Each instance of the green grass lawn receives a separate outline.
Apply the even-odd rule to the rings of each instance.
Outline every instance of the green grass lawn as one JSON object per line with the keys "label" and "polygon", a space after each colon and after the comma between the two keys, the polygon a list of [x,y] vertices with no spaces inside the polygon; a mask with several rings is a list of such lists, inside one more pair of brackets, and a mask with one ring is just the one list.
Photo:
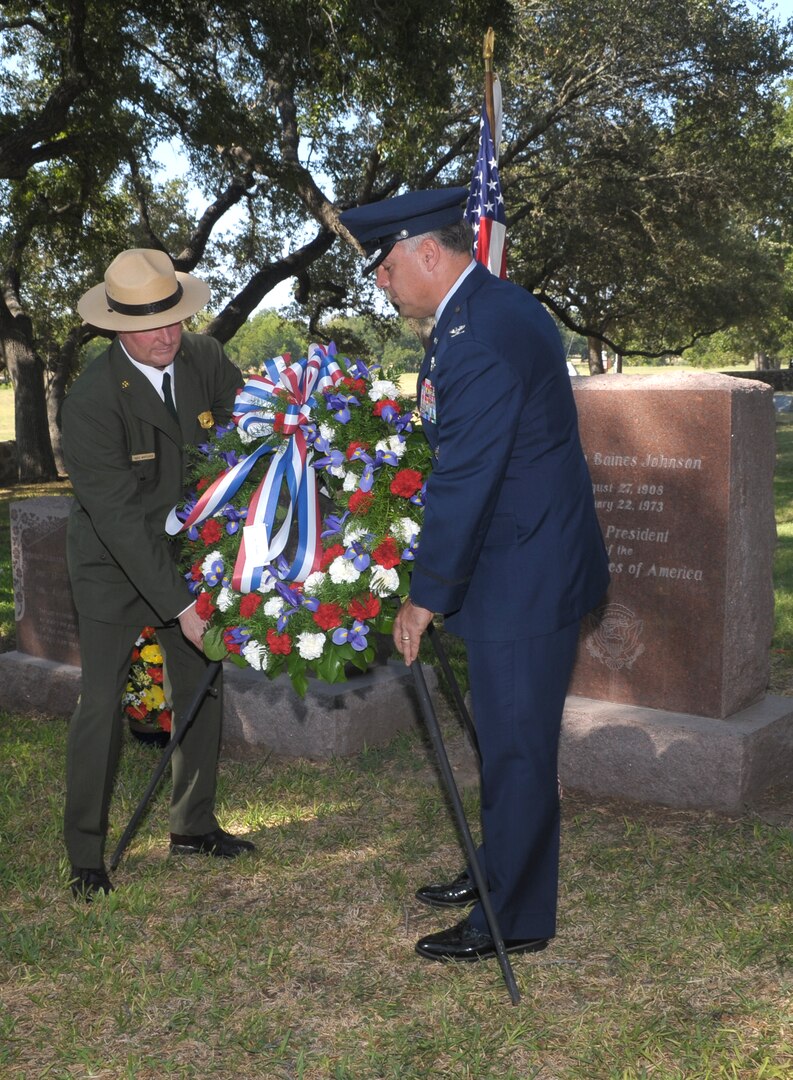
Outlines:
{"label": "green grass lawn", "polygon": [[[446,966],[423,962],[412,950],[416,938],[458,918],[420,906],[412,897],[416,886],[458,871],[460,847],[422,737],[401,735],[388,748],[326,763],[222,760],[218,810],[223,826],[254,838],[259,853],[227,864],[197,857],[180,861],[167,857],[167,784],[158,792],[115,877],[118,891],[89,907],[71,901],[61,838],[65,721],[0,715],[0,1074],[9,1078],[257,1078],[283,1080],[788,1080],[793,1074],[793,834],[790,823],[756,811],[734,819],[706,812],[672,811],[567,793],[564,799],[559,936],[545,952],[512,960],[523,1002],[511,1007],[497,964]],[[793,682],[793,427],[778,429],[775,690]],[[115,844],[157,760],[151,749],[127,740],[112,808],[110,845]],[[8,633],[8,501],[27,492],[0,491],[0,601]],[[458,726],[441,702],[442,722],[454,761],[463,757]],[[469,821],[477,818],[477,790],[464,788]]]}

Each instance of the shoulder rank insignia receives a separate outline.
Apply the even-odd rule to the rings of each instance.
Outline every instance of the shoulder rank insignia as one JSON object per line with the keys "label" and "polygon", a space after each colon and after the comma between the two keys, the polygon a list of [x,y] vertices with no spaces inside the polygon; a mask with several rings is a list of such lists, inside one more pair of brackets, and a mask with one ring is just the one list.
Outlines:
{"label": "shoulder rank insignia", "polygon": [[213,427],[215,423],[213,415],[210,411],[204,411],[198,415],[198,422],[203,429],[209,429]]}
{"label": "shoulder rank insignia", "polygon": [[121,383],[121,388],[125,390],[129,388],[130,384],[127,380],[123,380]]}
{"label": "shoulder rank insignia", "polygon": [[466,328],[465,324],[462,324],[449,330],[450,337],[455,337],[464,332]]}

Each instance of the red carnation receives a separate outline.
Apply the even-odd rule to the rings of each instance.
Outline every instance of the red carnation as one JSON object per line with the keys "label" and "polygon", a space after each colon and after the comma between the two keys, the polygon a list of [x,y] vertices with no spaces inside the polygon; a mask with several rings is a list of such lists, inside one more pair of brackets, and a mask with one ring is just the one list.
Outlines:
{"label": "red carnation", "polygon": [[374,497],[372,492],[364,492],[359,489],[352,494],[348,504],[348,508],[352,514],[364,514],[369,510],[372,504]]}
{"label": "red carnation", "polygon": [[321,570],[325,571],[335,558],[344,554],[345,548],[340,544],[335,544],[324,550],[321,561]]}
{"label": "red carnation", "polygon": [[359,598],[351,601],[348,607],[348,613],[354,618],[363,621],[367,619],[373,618],[379,613],[381,606],[379,599],[370,592],[366,598]]}
{"label": "red carnation", "polygon": [[194,581],[199,581],[203,578],[202,567],[202,563],[199,561],[192,565],[191,570],[191,579]]}
{"label": "red carnation", "polygon": [[322,603],[313,614],[313,618],[315,622],[321,629],[326,630],[340,626],[343,618],[343,610],[341,605],[330,602],[328,603]]}
{"label": "red carnation", "polygon": [[360,379],[354,379],[346,376],[341,379],[341,384],[347,388],[357,393],[362,394],[366,392],[366,385],[364,380]]}
{"label": "red carnation", "polygon": [[142,705],[132,706],[134,705],[128,705],[125,710],[128,716],[136,720],[142,721],[145,720],[148,715],[148,711],[146,707]]}
{"label": "red carnation", "polygon": [[287,655],[291,653],[292,649],[292,645],[290,637],[287,633],[278,634],[272,629],[268,629],[266,636],[267,644],[271,652],[275,655]]}
{"label": "red carnation", "polygon": [[209,477],[203,477],[198,480],[196,484],[196,488],[197,492],[201,492],[206,488],[211,485],[212,481]]}
{"label": "red carnation", "polygon": [[204,622],[208,621],[217,609],[211,598],[209,593],[203,592],[197,597],[196,604],[196,613]]}
{"label": "red carnation", "polygon": [[154,684],[162,685],[163,681],[163,670],[161,665],[151,666],[147,668],[147,673]]}
{"label": "red carnation", "polygon": [[392,568],[399,564],[401,560],[395,540],[391,537],[387,537],[372,551],[372,556],[376,563],[386,568]]}
{"label": "red carnation", "polygon": [[403,469],[396,473],[390,485],[390,489],[393,494],[406,498],[413,496],[421,487],[423,482],[423,478],[421,473],[415,470],[407,469]]}
{"label": "red carnation", "polygon": [[201,539],[207,547],[217,543],[220,539],[222,534],[221,525],[216,519],[210,518],[204,525],[199,534]]}
{"label": "red carnation", "polygon": [[394,399],[382,399],[374,405],[373,412],[375,416],[380,417],[383,411],[387,406],[392,409],[397,413],[401,412],[399,405]]}
{"label": "red carnation", "polygon": [[165,708],[160,711],[157,718],[158,726],[163,730],[167,732],[171,732],[171,723],[172,715],[170,709]]}
{"label": "red carnation", "polygon": [[241,598],[240,605],[240,614],[242,618],[248,618],[255,613],[262,601],[262,597],[256,593],[248,593]]}
{"label": "red carnation", "polygon": [[356,450],[360,448],[365,452],[368,452],[369,448],[367,444],[359,441],[350,443],[348,447],[346,453],[347,460],[351,460]]}
{"label": "red carnation", "polygon": [[133,648],[131,659],[131,663],[135,663],[140,657],[140,651],[137,646]]}

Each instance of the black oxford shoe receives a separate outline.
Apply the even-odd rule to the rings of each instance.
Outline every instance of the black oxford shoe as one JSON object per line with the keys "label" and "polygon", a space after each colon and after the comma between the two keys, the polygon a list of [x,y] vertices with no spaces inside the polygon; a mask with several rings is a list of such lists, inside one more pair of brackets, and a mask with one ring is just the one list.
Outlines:
{"label": "black oxford shoe", "polygon": [[190,836],[177,834],[170,834],[170,853],[183,855],[192,854],[207,854],[218,858],[231,859],[248,852],[255,852],[255,846],[251,842],[232,835],[219,828],[206,834]]}
{"label": "black oxford shoe", "polygon": [[108,894],[114,890],[104,865],[99,868],[79,868],[72,864],[69,884],[74,897],[83,900],[87,903],[91,903],[97,894],[102,893]]}
{"label": "black oxford shoe", "polygon": [[[415,944],[416,952],[424,958],[441,962],[454,961],[472,962],[497,957],[494,941],[489,933],[481,931],[471,926],[466,919],[449,929],[422,938]],[[547,945],[549,939],[505,939],[504,944],[506,953],[525,953],[542,951]]]}
{"label": "black oxford shoe", "polygon": [[446,884],[431,884],[419,889],[415,894],[417,900],[425,904],[436,907],[454,907],[471,905],[479,900],[479,891],[465,869],[454,881]]}

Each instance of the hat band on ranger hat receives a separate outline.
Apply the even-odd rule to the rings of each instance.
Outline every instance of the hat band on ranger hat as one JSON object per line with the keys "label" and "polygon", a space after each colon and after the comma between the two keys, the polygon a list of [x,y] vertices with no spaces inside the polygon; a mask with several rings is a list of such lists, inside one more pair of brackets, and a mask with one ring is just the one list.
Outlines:
{"label": "hat band on ranger hat", "polygon": [[106,290],[105,293],[108,309],[123,315],[138,316],[155,315],[166,311],[174,307],[180,302],[184,291],[181,284],[177,284],[177,290],[169,296],[159,301],[145,304],[127,304],[114,300]]}

